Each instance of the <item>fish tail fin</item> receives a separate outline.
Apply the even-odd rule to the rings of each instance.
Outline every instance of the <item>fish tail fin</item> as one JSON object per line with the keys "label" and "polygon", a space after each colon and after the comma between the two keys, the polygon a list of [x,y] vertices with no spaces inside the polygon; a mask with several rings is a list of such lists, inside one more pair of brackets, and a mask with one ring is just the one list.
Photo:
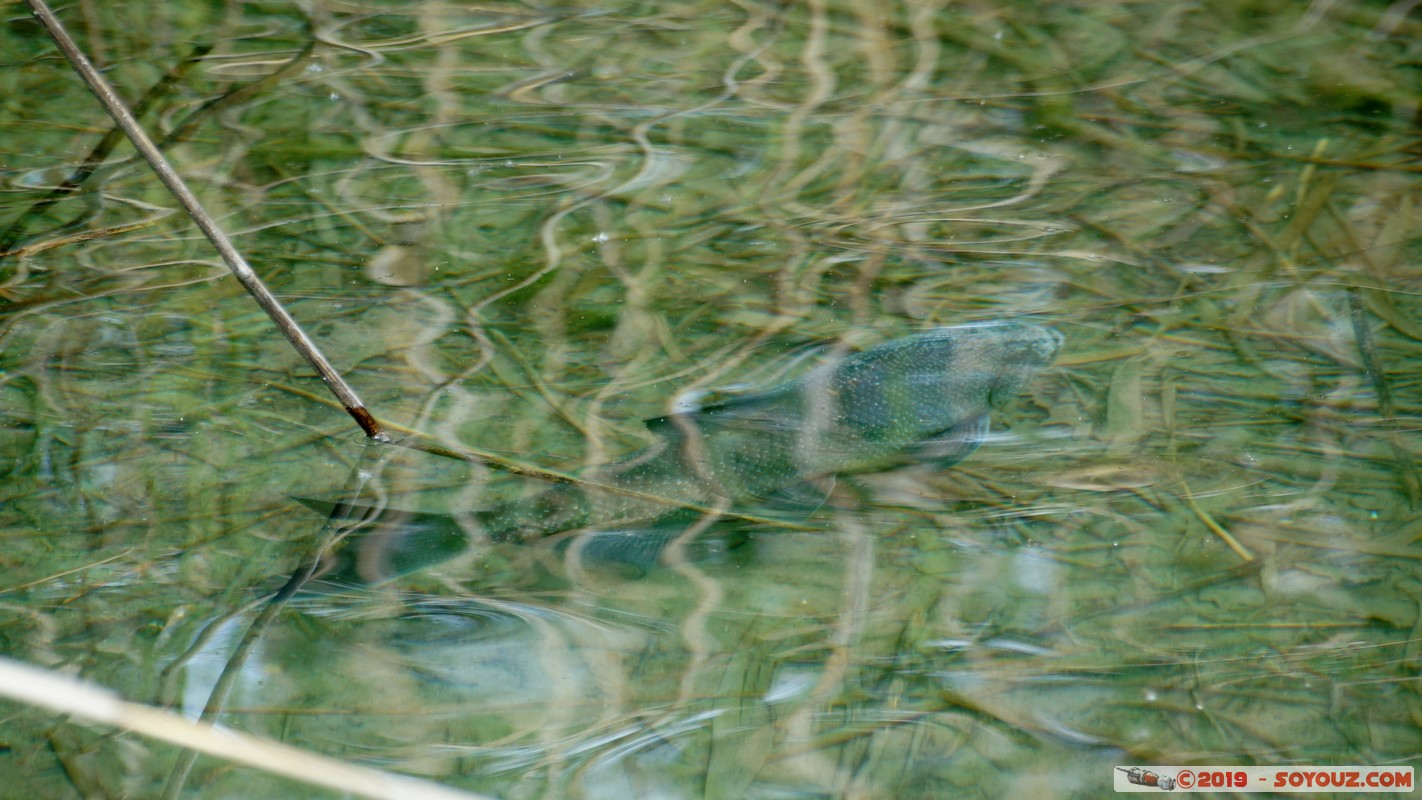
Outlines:
{"label": "fish tail fin", "polygon": [[289,498],[298,502],[319,514],[331,517],[342,504],[338,503],[297,496],[289,496]]}
{"label": "fish tail fin", "polygon": [[472,540],[467,526],[479,527],[481,514],[449,515],[415,512],[353,503],[324,501],[310,498],[292,497],[298,502],[325,516],[348,534],[346,540],[325,557],[326,563],[316,576],[321,579],[353,584],[375,585],[453,559],[469,550]]}

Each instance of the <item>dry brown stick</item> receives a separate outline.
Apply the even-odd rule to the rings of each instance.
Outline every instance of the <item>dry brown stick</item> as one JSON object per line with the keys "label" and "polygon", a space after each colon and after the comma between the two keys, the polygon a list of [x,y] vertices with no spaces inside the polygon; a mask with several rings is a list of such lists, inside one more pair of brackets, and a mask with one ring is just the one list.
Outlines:
{"label": "dry brown stick", "polygon": [[412,777],[378,770],[291,747],[283,743],[207,723],[195,722],[161,708],[125,701],[111,691],[55,671],[0,657],[0,696],[90,722],[111,726],[174,744],[342,793],[381,800],[490,800],[486,797]]}
{"label": "dry brown stick", "polygon": [[370,439],[384,442],[390,440],[359,398],[256,274],[144,131],[119,95],[93,66],[43,0],[27,0],[33,13],[92,92],[217,250],[233,273],[291,343],[317,371],[323,381]]}

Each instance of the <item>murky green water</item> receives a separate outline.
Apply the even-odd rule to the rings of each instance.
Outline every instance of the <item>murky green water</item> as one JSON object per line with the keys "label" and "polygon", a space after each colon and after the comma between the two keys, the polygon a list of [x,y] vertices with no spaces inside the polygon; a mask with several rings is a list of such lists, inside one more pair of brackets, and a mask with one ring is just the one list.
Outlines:
{"label": "murky green water", "polygon": [[[1418,423],[1422,410],[1422,141],[1418,131],[1422,22],[1408,3],[732,3],[517,4],[77,5],[60,14],[127,97],[139,98],[203,42],[214,47],[154,93],[142,118],[221,224],[384,422],[560,473],[647,447],[643,425],[684,391],[773,382],[815,343],[868,346],[921,329],[982,320],[1032,318],[1066,335],[1062,357],[994,418],[994,436],[954,470],[919,467],[841,480],[824,505],[788,514],[805,529],[703,518],[653,565],[587,560],[577,542],[485,548],[380,587],[299,596],[257,631],[215,718],[311,750],[504,798],[1102,796],[1117,764],[1413,764],[1422,748]],[[0,50],[0,500],[0,652],[196,718],[269,596],[322,545],[324,519],[290,498],[361,496],[430,512],[486,508],[539,487],[485,466],[368,444],[124,145],[79,190],[40,205],[108,130],[109,122],[20,6],[12,4]],[[314,789],[203,757],[177,782],[178,749],[6,701],[0,708],[0,775],[18,797],[313,796]]]}

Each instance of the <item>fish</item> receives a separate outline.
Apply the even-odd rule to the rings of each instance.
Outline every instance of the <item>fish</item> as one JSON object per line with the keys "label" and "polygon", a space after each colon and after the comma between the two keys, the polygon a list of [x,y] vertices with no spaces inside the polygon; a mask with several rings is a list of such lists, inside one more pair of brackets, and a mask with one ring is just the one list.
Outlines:
{"label": "fish", "polygon": [[344,580],[373,585],[447,560],[481,544],[529,541],[579,529],[619,532],[618,541],[637,541],[626,533],[653,529],[686,517],[688,507],[724,510],[746,502],[784,497],[835,476],[875,472],[924,461],[945,469],[968,457],[989,435],[991,410],[1022,391],[1033,376],[1056,360],[1064,337],[1052,327],[1025,321],[995,321],[929,329],[856,352],[834,354],[799,377],[764,391],[735,395],[706,404],[681,399],[670,414],[645,421],[656,443],[627,457],[580,471],[577,481],[555,485],[527,499],[462,514],[438,514],[300,499],[315,510],[362,520],[359,533],[322,572]]}

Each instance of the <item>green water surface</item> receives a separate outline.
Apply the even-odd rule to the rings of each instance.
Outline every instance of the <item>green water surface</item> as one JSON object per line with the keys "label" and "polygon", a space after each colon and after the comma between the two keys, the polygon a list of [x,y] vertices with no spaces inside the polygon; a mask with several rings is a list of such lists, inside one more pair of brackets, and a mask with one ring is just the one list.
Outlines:
{"label": "green water surface", "polygon": [[[928,327],[1016,317],[1051,325],[1066,337],[1061,357],[994,417],[994,437],[952,471],[923,466],[840,481],[825,504],[793,513],[795,526],[700,518],[657,564],[594,563],[571,542],[486,548],[384,586],[299,596],[258,629],[240,666],[233,655],[272,593],[324,543],[323,518],[290,498],[360,495],[437,513],[489,507],[540,488],[495,467],[367,443],[126,143],[117,145],[75,190],[59,190],[112,125],[21,4],[7,4],[0,49],[0,655],[102,683],[129,699],[198,717],[225,667],[232,679],[211,719],[312,751],[503,798],[1096,797],[1111,793],[1114,765],[1414,764],[1422,750],[1422,558],[1418,461],[1422,456],[1422,18],[1409,2],[879,2],[875,0],[567,3],[200,3],[66,5],[59,15],[140,115],[210,211],[382,421],[448,443],[565,474],[648,446],[642,423],[686,391],[770,383],[806,364],[812,344],[867,346]],[[0,786],[29,798],[337,796],[209,757],[183,768],[179,748],[0,702]]]}

